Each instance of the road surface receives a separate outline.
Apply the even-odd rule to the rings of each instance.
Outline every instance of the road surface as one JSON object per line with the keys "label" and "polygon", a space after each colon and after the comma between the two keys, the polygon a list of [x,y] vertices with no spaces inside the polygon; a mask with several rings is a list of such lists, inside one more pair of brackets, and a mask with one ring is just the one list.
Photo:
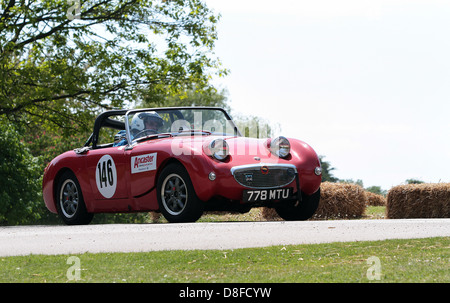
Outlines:
{"label": "road surface", "polygon": [[109,252],[138,252],[160,250],[231,249],[250,247],[260,247],[276,245],[307,244],[334,242],[361,241],[392,239],[419,238],[446,236],[450,236],[450,219],[387,219],[385,220],[355,220],[280,222],[225,222],[203,223],[165,224],[111,224],[76,226],[28,226],[0,227],[0,256],[8,256],[38,254],[69,254]]}

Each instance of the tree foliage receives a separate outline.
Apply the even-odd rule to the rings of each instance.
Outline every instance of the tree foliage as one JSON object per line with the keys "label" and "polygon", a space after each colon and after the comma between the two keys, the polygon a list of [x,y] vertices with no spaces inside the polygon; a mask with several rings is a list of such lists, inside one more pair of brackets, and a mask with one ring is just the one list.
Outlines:
{"label": "tree foliage", "polygon": [[39,207],[40,200],[40,178],[41,174],[40,172],[37,158],[33,157],[22,141],[20,134],[12,125],[5,124],[0,118],[0,146],[3,146],[0,150],[0,225],[8,224],[13,225],[22,223],[37,219],[38,215],[36,211]]}
{"label": "tree foliage", "polygon": [[339,180],[338,178],[334,177],[332,171],[336,169],[335,168],[331,166],[331,164],[327,161],[324,160],[325,156],[321,155],[320,154],[319,159],[321,164],[322,170],[322,182],[338,182]]}
{"label": "tree foliage", "polygon": [[219,18],[201,0],[90,0],[86,1],[72,0],[0,0],[0,120],[1,132],[0,141],[2,145],[0,171],[0,224],[15,224],[36,219],[43,207],[40,184],[43,168],[48,161],[59,153],[82,145],[91,131],[95,116],[101,111],[113,108],[132,107],[157,96],[167,97],[184,94],[188,91],[215,92],[208,82],[212,76],[227,74],[212,51],[217,38],[216,27]]}
{"label": "tree foliage", "polygon": [[410,178],[412,179],[408,179],[404,182],[407,184],[422,184],[426,182],[423,181],[418,179]]}
{"label": "tree foliage", "polygon": [[175,94],[184,90],[194,84],[198,87],[207,87],[210,75],[227,73],[220,66],[220,62],[211,54],[217,37],[215,26],[219,17],[212,13],[205,4],[198,0],[153,1],[149,0],[92,0],[83,2],[78,14],[74,7],[78,0],[67,1],[63,0],[0,0],[1,9],[0,20],[0,116],[7,116],[9,120],[27,125],[46,125],[55,129],[64,129],[66,133],[91,126],[92,116],[102,109],[125,106],[132,102],[143,100],[148,94],[163,93]]}
{"label": "tree foliage", "polygon": [[387,195],[387,191],[382,189],[380,186],[371,186],[367,188],[366,187],[366,191],[371,192],[376,194],[385,196]]}
{"label": "tree foliage", "polygon": [[194,86],[193,87],[170,95],[165,92],[149,94],[147,94],[138,106],[151,108],[154,107],[188,106],[205,106],[222,107],[229,111],[230,109],[227,103],[228,101],[228,93],[225,89],[219,90],[213,87],[203,87],[201,88]]}

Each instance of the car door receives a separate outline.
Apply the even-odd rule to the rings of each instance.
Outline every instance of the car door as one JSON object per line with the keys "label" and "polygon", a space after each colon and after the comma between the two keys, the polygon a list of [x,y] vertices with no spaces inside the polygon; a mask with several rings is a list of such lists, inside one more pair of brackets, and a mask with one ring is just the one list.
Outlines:
{"label": "car door", "polygon": [[129,162],[128,164],[130,177],[130,192],[132,197],[136,197],[141,196],[147,193],[155,187],[155,178],[158,166],[161,161],[161,155],[156,148],[158,140],[143,143],[136,146],[131,150],[127,151]]}
{"label": "car door", "polygon": [[[91,185],[95,200],[105,200],[128,199],[126,168],[128,160],[123,147],[108,147],[97,149],[87,151],[87,167],[89,179]],[[124,201],[124,206],[128,205],[126,201]]]}

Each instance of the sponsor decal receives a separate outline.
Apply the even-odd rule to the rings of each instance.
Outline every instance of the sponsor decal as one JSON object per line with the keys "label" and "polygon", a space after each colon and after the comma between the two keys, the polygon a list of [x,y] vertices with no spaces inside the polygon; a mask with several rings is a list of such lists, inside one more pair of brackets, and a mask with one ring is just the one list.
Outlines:
{"label": "sponsor decal", "polygon": [[154,170],[156,170],[157,153],[150,153],[152,154],[147,154],[131,157],[131,172],[132,174],[137,173]]}

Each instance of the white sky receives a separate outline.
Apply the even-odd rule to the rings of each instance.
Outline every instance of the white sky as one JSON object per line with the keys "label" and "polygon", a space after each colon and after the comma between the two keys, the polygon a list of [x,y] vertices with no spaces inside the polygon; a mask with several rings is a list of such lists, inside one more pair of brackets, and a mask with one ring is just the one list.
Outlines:
{"label": "white sky", "polygon": [[253,0],[206,0],[207,5],[222,16],[218,26],[219,38],[214,52],[230,71],[230,75],[215,82],[217,86],[228,89],[231,108],[236,112],[260,116],[280,125],[282,135],[297,138],[308,143],[335,168],[334,175],[342,179],[362,179],[365,187],[380,186],[385,189],[404,183],[406,179],[414,178],[427,182],[450,182],[450,1],[424,0],[313,0],[279,1]]}

